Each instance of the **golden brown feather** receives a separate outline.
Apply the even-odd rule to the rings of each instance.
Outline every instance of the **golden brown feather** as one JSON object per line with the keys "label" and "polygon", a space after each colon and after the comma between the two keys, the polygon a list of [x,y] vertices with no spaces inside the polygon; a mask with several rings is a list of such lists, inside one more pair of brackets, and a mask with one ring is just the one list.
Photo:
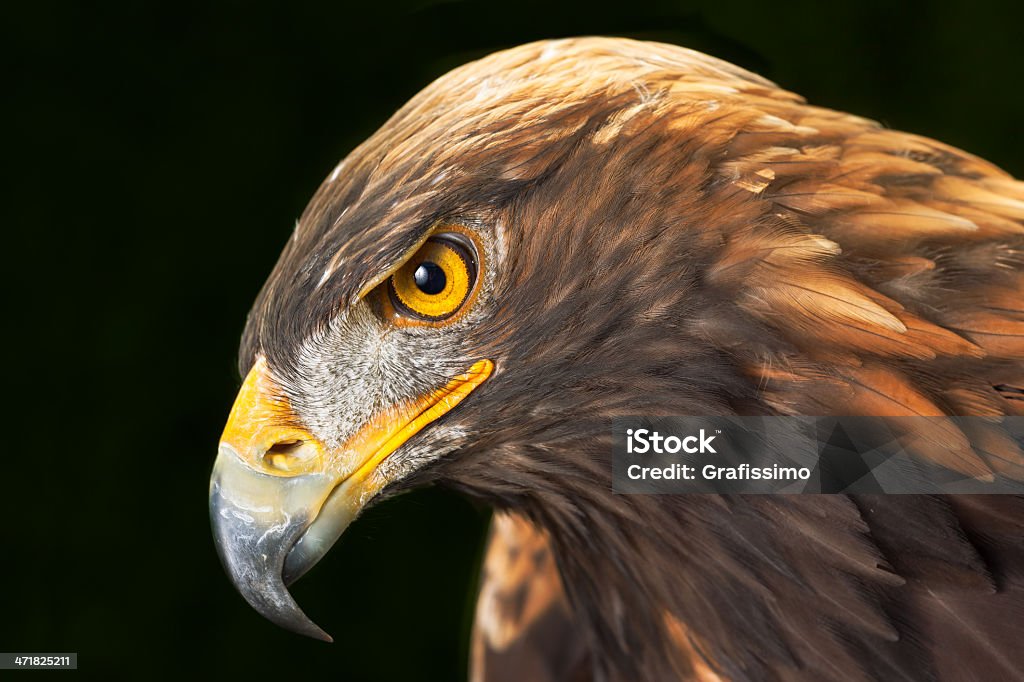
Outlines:
{"label": "golden brown feather", "polygon": [[[488,557],[474,653],[487,679],[543,679],[588,659],[596,679],[980,680],[1024,678],[1024,658],[1013,644],[1024,637],[1024,503],[1018,497],[830,496],[748,497],[610,495],[608,420],[629,413],[921,416],[1024,415],[1024,185],[983,159],[932,140],[883,128],[873,121],[815,106],[738,67],[678,47],[616,39],[577,39],[529,44],[462,67],[427,87],[341,165],[313,199],[256,306],[243,347],[243,363],[261,349],[286,377],[301,340],[396,264],[429,226],[444,218],[491,226],[497,235],[498,271],[485,327],[469,330],[458,342],[497,363],[497,375],[459,409],[462,420],[476,426],[471,445],[431,469],[430,477],[521,517],[499,516]],[[1020,447],[976,421],[965,435],[956,425],[924,421],[901,436],[918,457],[982,479],[1024,473]],[[548,546],[543,562],[521,548]]]}
{"label": "golden brown feather", "polygon": [[[741,352],[731,326],[705,319],[703,332],[744,359],[766,402],[782,414],[915,415],[1000,415],[1021,413],[1001,385],[1018,386],[1024,351],[1024,293],[1023,186],[992,165],[948,146],[916,136],[883,129],[871,121],[812,107],[754,77],[717,65],[709,70],[703,61],[681,50],[616,41],[586,41],[545,48],[581,66],[563,74],[563,89],[573,92],[578,74],[609,73],[600,66],[605,51],[617,54],[606,97],[616,96],[616,85],[635,88],[639,101],[614,116],[593,137],[595,144],[606,143],[612,136],[638,134],[656,118],[678,134],[698,137],[697,148],[718,150],[718,157],[690,162],[714,165],[719,181],[756,198],[756,209],[724,203],[717,209],[751,216],[731,232],[708,236],[722,242],[707,272],[708,281],[731,294],[741,310],[776,330],[789,344],[784,351]],[[1024,459],[1016,443],[978,425],[966,436],[953,425],[920,421],[930,432],[903,436],[920,456],[972,476],[989,477],[994,472],[1020,479]],[[688,662],[687,679],[722,679],[696,655],[689,628],[669,613],[668,627],[679,655]],[[848,614],[858,625],[892,641],[898,635],[866,602],[853,601]],[[843,540],[806,528],[807,536],[829,544]],[[834,673],[848,676],[849,668],[836,667]],[[826,583],[813,594],[828,595]],[[535,103],[544,93],[529,94]]]}

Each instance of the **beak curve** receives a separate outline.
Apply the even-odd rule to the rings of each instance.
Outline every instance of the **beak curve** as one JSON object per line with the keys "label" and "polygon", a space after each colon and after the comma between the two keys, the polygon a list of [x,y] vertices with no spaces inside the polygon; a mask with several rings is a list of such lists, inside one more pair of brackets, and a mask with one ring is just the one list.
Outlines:
{"label": "beak curve", "polygon": [[420,430],[453,408],[490,376],[494,364],[488,360],[477,361],[466,373],[453,377],[445,387],[387,411],[338,448],[328,449],[303,428],[261,359],[252,367],[238,394],[221,441],[210,482],[210,516],[217,552],[233,584],[252,607],[280,627],[330,643],[331,638],[304,614],[286,588],[320,560],[369,501],[390,482],[377,470],[380,463]]}
{"label": "beak curve", "polygon": [[216,548],[225,569],[236,588],[252,607],[277,625],[297,633],[330,642],[331,637],[308,618],[288,592],[283,577],[285,564],[292,549],[319,511],[311,508],[307,500],[325,497],[333,486],[321,477],[301,476],[283,479],[259,472],[247,466],[230,447],[222,445],[215,463],[210,485],[210,515]]}

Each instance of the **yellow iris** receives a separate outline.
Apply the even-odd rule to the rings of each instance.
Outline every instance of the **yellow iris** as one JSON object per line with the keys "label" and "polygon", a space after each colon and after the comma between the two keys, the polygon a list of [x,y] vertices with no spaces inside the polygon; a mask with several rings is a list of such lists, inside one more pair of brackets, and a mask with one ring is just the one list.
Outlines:
{"label": "yellow iris", "polygon": [[471,257],[463,247],[452,240],[441,238],[434,238],[427,241],[414,256],[391,277],[390,283],[396,302],[412,314],[430,320],[439,320],[450,316],[459,309],[470,293],[475,275]]}

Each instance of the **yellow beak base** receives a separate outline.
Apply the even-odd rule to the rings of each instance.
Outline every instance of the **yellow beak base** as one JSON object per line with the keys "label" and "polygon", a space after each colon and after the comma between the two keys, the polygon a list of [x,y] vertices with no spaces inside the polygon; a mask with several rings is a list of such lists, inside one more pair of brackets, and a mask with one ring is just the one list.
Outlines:
{"label": "yellow beak base", "polygon": [[476,362],[464,373],[453,377],[444,387],[392,408],[379,415],[338,448],[328,448],[304,428],[261,358],[254,365],[241,386],[224,431],[211,479],[210,511],[216,546],[229,577],[246,600],[264,616],[283,627],[328,642],[331,638],[303,613],[285,588],[319,561],[366,504],[391,481],[380,472],[380,464],[417,433],[453,409],[492,374],[494,364],[489,359]]}

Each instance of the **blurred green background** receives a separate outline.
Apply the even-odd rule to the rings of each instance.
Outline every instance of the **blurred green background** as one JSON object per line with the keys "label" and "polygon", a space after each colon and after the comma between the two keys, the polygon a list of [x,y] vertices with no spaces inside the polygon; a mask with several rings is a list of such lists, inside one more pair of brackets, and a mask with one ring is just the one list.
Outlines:
{"label": "blurred green background", "polygon": [[206,511],[208,475],[218,437],[236,388],[235,351],[246,313],[310,194],[334,164],[426,83],[462,62],[532,39],[585,34],[623,35],[682,44],[736,62],[824,105],[851,111],[960,146],[1021,175],[1024,170],[1021,5],[980,2],[686,2],[630,0],[614,4],[541,2],[241,2],[79,3],[42,1],[5,7],[0,36],[12,62],[4,71],[5,240],[3,276],[7,302],[5,376],[4,518],[0,538],[0,651],[79,651],[81,673],[98,679],[145,667],[165,676],[208,671],[234,679],[453,680],[464,679],[470,616],[487,512],[440,490],[413,494],[371,510],[295,590],[299,602],[337,641],[331,646],[284,633],[263,620],[230,588],[213,551]]}

